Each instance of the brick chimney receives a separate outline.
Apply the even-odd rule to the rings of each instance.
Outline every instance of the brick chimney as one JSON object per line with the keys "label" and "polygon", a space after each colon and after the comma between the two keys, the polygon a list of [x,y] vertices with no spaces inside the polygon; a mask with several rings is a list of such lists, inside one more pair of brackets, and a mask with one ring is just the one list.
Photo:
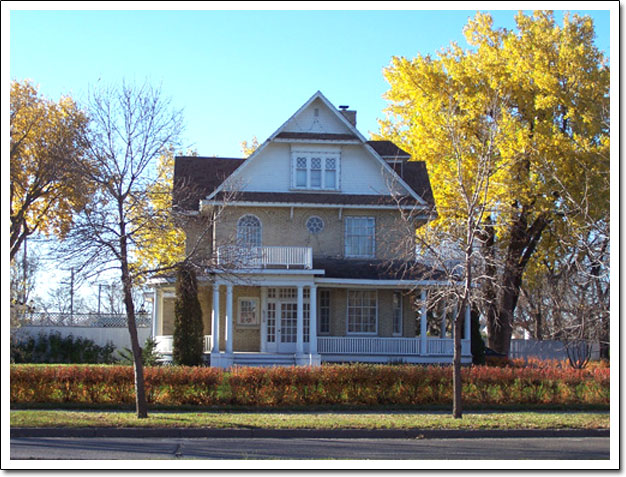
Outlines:
{"label": "brick chimney", "polygon": [[356,110],[348,110],[349,106],[345,105],[340,105],[339,108],[342,115],[355,127],[356,127]]}

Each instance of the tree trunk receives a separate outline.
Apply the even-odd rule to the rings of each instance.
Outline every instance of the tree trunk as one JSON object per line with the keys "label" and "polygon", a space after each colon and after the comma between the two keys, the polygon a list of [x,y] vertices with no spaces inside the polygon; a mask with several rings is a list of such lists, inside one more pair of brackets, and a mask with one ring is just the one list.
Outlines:
{"label": "tree trunk", "polygon": [[138,339],[135,316],[135,310],[132,295],[132,282],[129,271],[127,245],[125,233],[125,227],[121,226],[120,251],[120,257],[124,298],[131,344],[131,350],[133,355],[134,367],[137,418],[147,418],[147,404],[145,395],[144,374],[143,370],[142,351]]}
{"label": "tree trunk", "polygon": [[[454,343],[453,366],[453,417],[457,419],[462,418],[462,391],[461,368],[461,339],[463,331],[464,317],[465,306],[461,306],[454,319]],[[465,300],[461,303],[465,304]]]}
{"label": "tree trunk", "polygon": [[509,356],[510,342],[515,311],[519,297],[523,275],[527,265],[539,242],[542,233],[548,223],[546,217],[541,215],[536,218],[530,227],[527,226],[526,214],[522,209],[512,228],[510,240],[507,251],[506,258],[500,277],[496,294],[497,298],[491,302],[487,312],[487,322],[489,338],[489,347],[495,351]]}

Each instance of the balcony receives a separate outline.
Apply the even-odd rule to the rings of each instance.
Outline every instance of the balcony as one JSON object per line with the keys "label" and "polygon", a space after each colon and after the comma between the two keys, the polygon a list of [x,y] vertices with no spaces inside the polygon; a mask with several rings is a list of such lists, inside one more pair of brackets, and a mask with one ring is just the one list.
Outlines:
{"label": "balcony", "polygon": [[275,269],[312,269],[312,248],[308,247],[285,247],[281,246],[259,247],[253,247],[245,248],[234,246],[222,246],[217,248],[217,260],[218,266],[226,268]]}

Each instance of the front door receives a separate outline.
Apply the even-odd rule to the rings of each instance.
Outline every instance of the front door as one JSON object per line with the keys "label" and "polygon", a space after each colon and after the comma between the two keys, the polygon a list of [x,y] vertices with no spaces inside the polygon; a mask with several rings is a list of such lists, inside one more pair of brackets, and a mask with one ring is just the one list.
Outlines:
{"label": "front door", "polygon": [[266,348],[267,352],[288,353],[295,353],[296,349],[297,333],[297,302],[268,301],[267,306]]}

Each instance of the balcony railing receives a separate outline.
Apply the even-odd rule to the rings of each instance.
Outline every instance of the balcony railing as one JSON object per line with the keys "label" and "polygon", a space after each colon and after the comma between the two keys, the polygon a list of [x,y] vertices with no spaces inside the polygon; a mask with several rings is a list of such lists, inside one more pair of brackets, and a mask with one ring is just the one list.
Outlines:
{"label": "balcony railing", "polygon": [[291,268],[312,269],[312,248],[308,247],[285,247],[281,246],[251,247],[223,246],[217,248],[217,257],[218,265],[227,268],[251,268],[255,269],[272,268]]}

